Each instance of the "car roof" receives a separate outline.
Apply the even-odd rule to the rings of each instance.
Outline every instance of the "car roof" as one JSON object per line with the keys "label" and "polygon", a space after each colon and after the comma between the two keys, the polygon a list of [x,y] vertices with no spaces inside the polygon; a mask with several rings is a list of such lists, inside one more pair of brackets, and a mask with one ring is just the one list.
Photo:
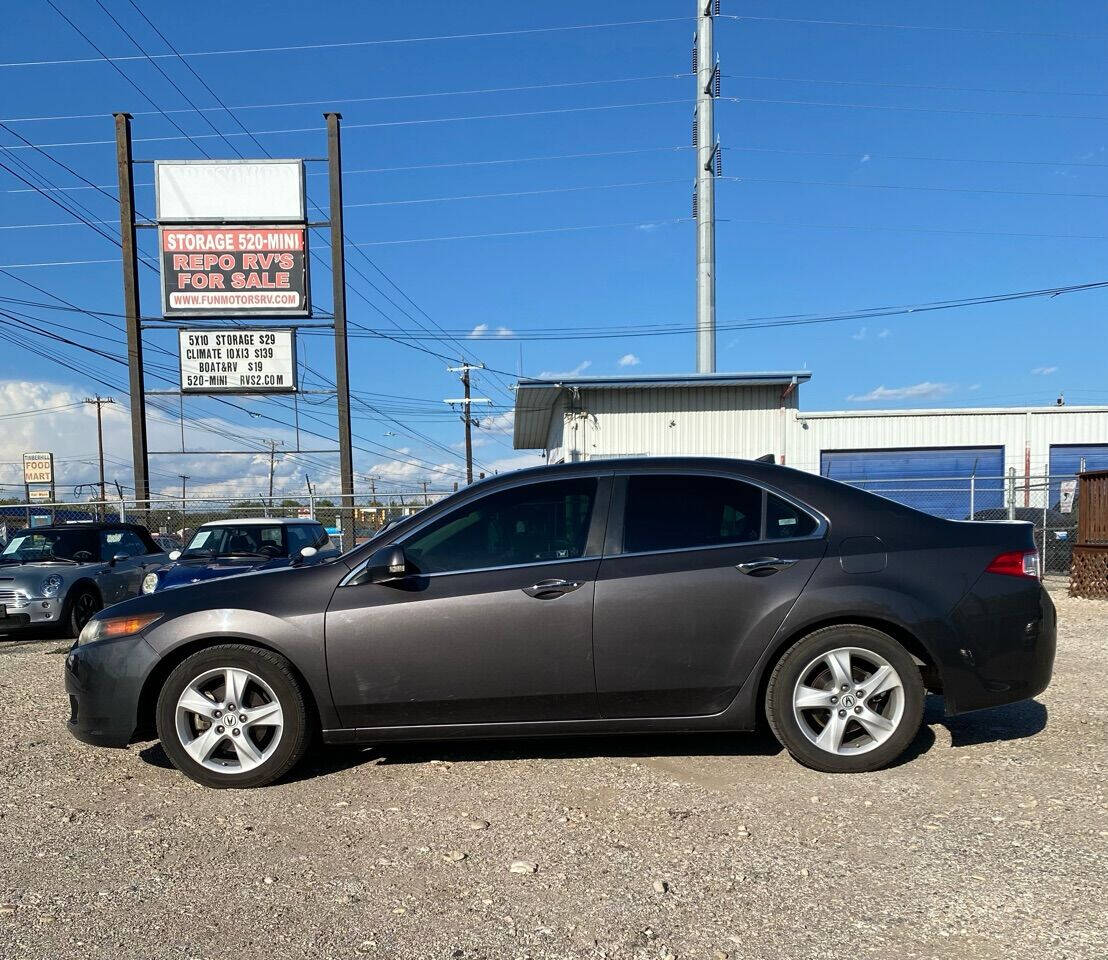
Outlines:
{"label": "car roof", "polygon": [[309,518],[243,518],[239,519],[225,519],[206,522],[200,525],[202,528],[212,527],[254,525],[290,525],[320,522]]}
{"label": "car roof", "polygon": [[97,532],[108,530],[114,531],[121,530],[130,530],[150,533],[145,527],[139,524],[120,522],[94,521],[71,521],[41,526],[24,528],[20,532],[66,531],[85,530]]}

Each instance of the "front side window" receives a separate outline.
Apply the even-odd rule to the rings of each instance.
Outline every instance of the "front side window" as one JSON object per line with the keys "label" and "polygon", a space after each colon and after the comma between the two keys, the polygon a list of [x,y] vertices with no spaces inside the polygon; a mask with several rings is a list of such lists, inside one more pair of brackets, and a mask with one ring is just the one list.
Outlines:
{"label": "front side window", "polygon": [[576,559],[584,555],[598,482],[590,477],[532,484],[488,495],[447,514],[432,523],[403,544],[408,561],[418,572],[426,574]]}
{"label": "front side window", "polygon": [[0,556],[0,561],[6,564],[65,561],[92,562],[99,552],[95,531],[77,529],[21,530],[13,537]]}
{"label": "front side window", "polygon": [[708,547],[761,540],[762,490],[750,484],[724,477],[697,475],[646,475],[630,476],[628,482],[624,526],[624,552],[629,553]]}
{"label": "front side window", "polygon": [[291,525],[287,529],[289,555],[295,557],[306,547],[320,548],[321,540],[326,541],[327,537],[322,527],[307,525]]}
{"label": "front side window", "polygon": [[124,554],[129,557],[143,556],[147,553],[147,546],[136,533],[130,530],[109,530],[101,532],[101,560],[107,562],[112,560],[117,555]]}

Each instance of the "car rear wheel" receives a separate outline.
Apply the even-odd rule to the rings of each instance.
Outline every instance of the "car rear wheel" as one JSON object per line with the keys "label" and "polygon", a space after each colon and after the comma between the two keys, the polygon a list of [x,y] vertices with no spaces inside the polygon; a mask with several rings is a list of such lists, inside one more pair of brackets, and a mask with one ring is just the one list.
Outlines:
{"label": "car rear wheel", "polygon": [[227,644],[206,648],[186,658],[170,674],[160,692],[157,707],[157,727],[162,746],[174,766],[189,777],[206,786],[247,788],[267,785],[287,774],[303,757],[310,743],[310,721],[305,695],[287,659],[270,651],[239,644]]}
{"label": "car rear wheel", "polygon": [[917,663],[897,641],[881,631],[861,625],[837,625],[819,630],[798,641],[782,656],[771,675],[766,694],[766,713],[775,736],[797,761],[823,772],[866,772],[882,768],[900,756],[917,734],[922,718],[925,691]]}
{"label": "car rear wheel", "polygon": [[99,596],[91,589],[85,587],[78,590],[68,600],[65,614],[62,619],[63,625],[67,627],[72,637],[77,638],[85,626],[95,613],[99,611],[102,607]]}

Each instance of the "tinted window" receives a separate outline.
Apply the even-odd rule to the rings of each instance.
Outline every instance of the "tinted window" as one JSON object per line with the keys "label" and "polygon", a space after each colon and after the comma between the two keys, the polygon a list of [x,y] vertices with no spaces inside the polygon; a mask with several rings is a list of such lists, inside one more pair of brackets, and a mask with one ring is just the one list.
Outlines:
{"label": "tinted window", "polygon": [[766,539],[779,539],[809,536],[815,532],[818,524],[813,517],[783,499],[772,494],[767,494]]}
{"label": "tinted window", "polygon": [[319,548],[321,537],[326,541],[326,535],[322,527],[306,525],[292,525],[287,528],[288,545],[289,555],[294,557],[298,555],[303,548],[308,547]]}
{"label": "tinted window", "polygon": [[201,527],[191,539],[185,552],[189,554],[206,555],[286,555],[282,525],[243,524],[235,525]]}
{"label": "tinted window", "polygon": [[129,557],[141,556],[147,553],[147,547],[143,542],[132,530],[107,530],[100,533],[100,559],[105,562],[110,561],[117,555],[124,554]]}
{"label": "tinted window", "polygon": [[596,479],[573,479],[525,486],[490,495],[445,515],[404,543],[405,552],[412,565],[423,574],[573,559],[584,555],[596,489]]}
{"label": "tinted window", "polygon": [[98,552],[98,543],[95,531],[76,529],[21,530],[11,540],[2,554],[7,561],[13,559],[23,562],[44,562],[54,559],[73,559],[76,554],[88,554],[87,559],[95,559]]}
{"label": "tinted window", "polygon": [[690,475],[642,475],[629,477],[624,526],[624,552],[640,552],[712,546],[761,540],[762,492],[760,488],[728,478]]}

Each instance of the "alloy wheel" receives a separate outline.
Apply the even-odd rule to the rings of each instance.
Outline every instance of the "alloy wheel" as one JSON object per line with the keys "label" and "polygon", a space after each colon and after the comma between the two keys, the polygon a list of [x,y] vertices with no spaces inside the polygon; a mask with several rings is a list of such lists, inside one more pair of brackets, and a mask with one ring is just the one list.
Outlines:
{"label": "alloy wheel", "polygon": [[254,770],[272,756],[281,740],[284,727],[283,711],[277,696],[270,685],[255,673],[239,667],[224,667],[207,670],[188,683],[178,698],[175,711],[176,732],[181,744],[192,759],[207,769],[217,773],[238,774]]}
{"label": "alloy wheel", "polygon": [[97,605],[96,598],[90,592],[86,592],[79,595],[76,600],[74,608],[74,625],[77,629],[78,634],[85,627],[93,615],[97,610]]}
{"label": "alloy wheel", "polygon": [[857,647],[841,647],[821,654],[810,662],[799,675],[792,697],[794,717],[801,730],[811,743],[829,753],[845,756],[867,753],[887,741],[897,729],[904,714],[905,702],[904,688],[900,675],[888,661],[872,651]]}

